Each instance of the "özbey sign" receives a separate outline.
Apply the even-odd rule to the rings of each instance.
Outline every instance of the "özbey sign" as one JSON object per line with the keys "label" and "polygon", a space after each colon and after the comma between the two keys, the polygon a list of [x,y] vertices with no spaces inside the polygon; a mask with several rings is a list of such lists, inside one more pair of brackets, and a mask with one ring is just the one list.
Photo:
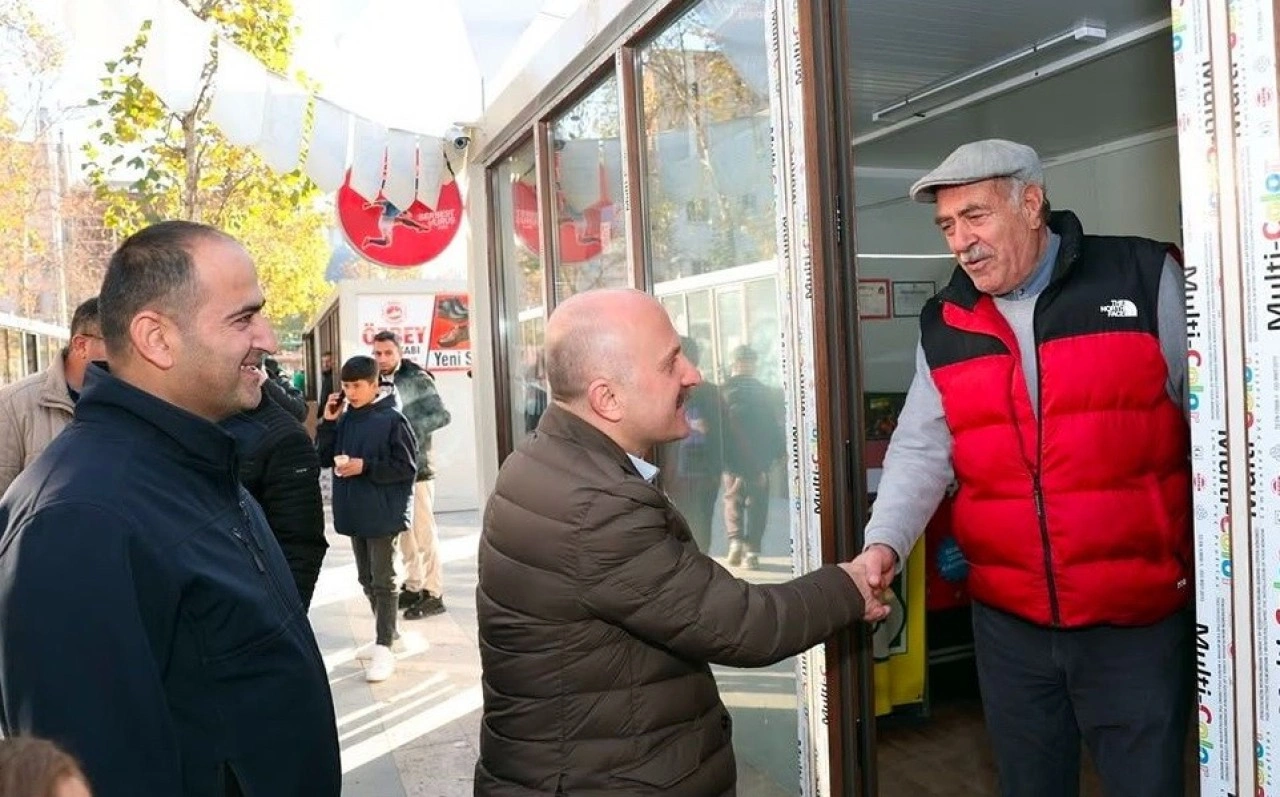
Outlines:
{"label": "\u00f6zbey sign", "polygon": [[347,177],[337,194],[337,210],[340,226],[348,242],[361,257],[377,264],[393,268],[407,268],[419,266],[437,257],[455,237],[462,220],[462,199],[456,181],[452,179],[442,184],[434,209],[417,199],[405,209],[397,208],[380,193],[373,201],[360,196],[350,185],[351,173],[348,169]]}

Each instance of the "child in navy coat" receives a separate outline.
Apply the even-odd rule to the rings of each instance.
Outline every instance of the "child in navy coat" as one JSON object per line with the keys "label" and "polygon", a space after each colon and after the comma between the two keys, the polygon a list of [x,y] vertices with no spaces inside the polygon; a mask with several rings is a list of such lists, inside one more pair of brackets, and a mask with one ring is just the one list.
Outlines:
{"label": "child in navy coat", "polygon": [[396,669],[391,647],[396,637],[397,605],[394,564],[396,536],[411,526],[413,486],[417,470],[417,445],[411,426],[389,398],[379,396],[378,366],[370,356],[355,356],[345,362],[340,373],[342,392],[328,396],[321,423],[317,429],[317,446],[322,467],[333,467],[332,505],[335,531],[351,537],[360,582],[376,617],[376,636],[365,680],[372,682],[387,680]]}

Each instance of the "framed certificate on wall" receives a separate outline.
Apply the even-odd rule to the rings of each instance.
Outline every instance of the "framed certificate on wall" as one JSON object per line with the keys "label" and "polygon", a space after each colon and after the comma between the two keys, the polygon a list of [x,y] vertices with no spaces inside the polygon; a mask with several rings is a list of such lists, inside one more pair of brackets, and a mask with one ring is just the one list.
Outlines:
{"label": "framed certificate on wall", "polygon": [[892,286],[892,308],[894,317],[918,317],[925,304],[936,292],[936,283],[932,281],[893,281]]}
{"label": "framed certificate on wall", "polygon": [[858,279],[858,302],[859,318],[863,320],[891,319],[890,281],[886,279]]}

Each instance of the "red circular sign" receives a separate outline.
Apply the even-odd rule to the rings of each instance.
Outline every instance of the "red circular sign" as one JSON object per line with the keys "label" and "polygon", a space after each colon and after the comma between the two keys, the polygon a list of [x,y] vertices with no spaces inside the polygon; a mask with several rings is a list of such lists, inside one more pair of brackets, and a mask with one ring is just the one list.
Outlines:
{"label": "red circular sign", "polygon": [[[606,242],[603,229],[612,223],[613,203],[607,198],[603,198],[586,209],[580,219],[567,218],[562,214],[557,226],[557,243],[556,254],[560,263],[573,264],[587,262],[597,257],[603,252]],[[518,179],[512,185],[512,197],[514,213],[513,223],[517,241],[534,254],[541,254],[536,187]]]}
{"label": "red circular sign", "polygon": [[416,200],[404,211],[395,207],[380,194],[374,202],[367,200],[351,189],[349,170],[347,178],[338,190],[337,213],[340,227],[351,246],[360,256],[374,263],[393,268],[415,267],[434,259],[449,245],[461,225],[463,204],[456,181],[451,180],[442,186],[434,209]]}

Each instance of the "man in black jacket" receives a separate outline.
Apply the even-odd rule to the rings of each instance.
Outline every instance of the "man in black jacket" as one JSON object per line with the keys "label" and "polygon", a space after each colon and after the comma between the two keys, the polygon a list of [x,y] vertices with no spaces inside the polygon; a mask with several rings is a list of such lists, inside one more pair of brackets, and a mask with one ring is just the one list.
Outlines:
{"label": "man in black jacket", "polygon": [[287,566],[259,507],[238,481],[235,440],[216,424],[262,400],[256,369],[277,341],[261,311],[264,301],[251,258],[235,240],[213,228],[188,222],[163,222],[129,237],[112,257],[100,292],[100,317],[111,372],[91,365],[74,420],[0,499],[0,732],[48,737],[81,761],[98,797],[264,795],[338,797],[342,780],[334,711],[326,669]]}
{"label": "man in black jacket", "polygon": [[373,353],[382,379],[392,379],[396,406],[408,420],[416,436],[418,447],[418,470],[415,482],[412,527],[401,535],[399,542],[406,571],[406,579],[400,594],[399,603],[407,620],[444,612],[442,567],[438,551],[438,533],[433,513],[434,476],[430,460],[432,433],[448,424],[451,418],[441,399],[433,377],[414,362],[404,358],[398,339],[394,333],[384,330],[374,337]]}
{"label": "man in black jacket", "polygon": [[279,363],[273,358],[264,358],[263,367],[266,378],[263,384],[263,389],[272,399],[279,406],[300,423],[305,421],[307,414],[306,398],[301,391],[293,387],[287,379],[283,377]]}
{"label": "man in black jacket", "polygon": [[221,425],[236,437],[240,455],[240,481],[259,503],[288,563],[304,607],[308,609],[327,547],[323,501],[319,483],[320,460],[307,432],[267,391],[270,381],[264,372],[259,378],[264,380],[262,397],[256,408],[230,418]]}

